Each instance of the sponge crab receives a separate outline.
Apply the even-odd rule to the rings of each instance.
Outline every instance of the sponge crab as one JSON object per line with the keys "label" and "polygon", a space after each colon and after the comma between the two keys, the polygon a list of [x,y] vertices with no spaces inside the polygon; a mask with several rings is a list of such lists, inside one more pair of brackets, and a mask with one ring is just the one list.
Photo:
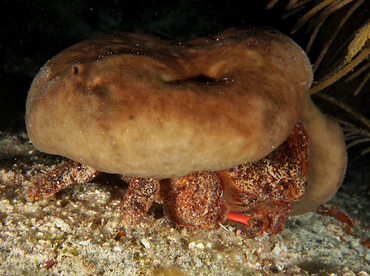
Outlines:
{"label": "sponge crab", "polygon": [[312,80],[311,65],[303,50],[290,39],[277,31],[269,29],[248,29],[232,28],[212,36],[184,42],[164,40],[157,36],[129,33],[92,38],[67,48],[46,63],[34,79],[28,95],[26,109],[26,125],[30,140],[40,151],[64,156],[72,160],[37,180],[28,192],[28,198],[32,201],[41,200],[74,182],[83,182],[93,179],[99,171],[119,174],[130,184],[122,201],[120,226],[129,232],[155,201],[163,203],[164,213],[177,225],[191,229],[213,229],[228,220],[250,225],[244,228],[249,236],[279,233],[291,213],[298,215],[311,210],[331,198],[342,182],[347,162],[342,131],[335,122],[321,113],[312,102],[308,93]]}

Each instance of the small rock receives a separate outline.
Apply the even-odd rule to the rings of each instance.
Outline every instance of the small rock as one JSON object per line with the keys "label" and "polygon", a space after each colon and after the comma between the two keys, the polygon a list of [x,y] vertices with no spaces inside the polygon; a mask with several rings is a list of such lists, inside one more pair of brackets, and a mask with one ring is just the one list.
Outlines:
{"label": "small rock", "polygon": [[151,246],[148,240],[144,238],[140,240],[142,241],[141,242],[146,249],[150,249]]}
{"label": "small rock", "polygon": [[196,245],[195,242],[190,242],[189,245],[189,249],[195,249]]}
{"label": "small rock", "polygon": [[57,227],[63,231],[66,232],[71,232],[70,227],[66,222],[59,218],[55,218],[54,222],[56,226]]}

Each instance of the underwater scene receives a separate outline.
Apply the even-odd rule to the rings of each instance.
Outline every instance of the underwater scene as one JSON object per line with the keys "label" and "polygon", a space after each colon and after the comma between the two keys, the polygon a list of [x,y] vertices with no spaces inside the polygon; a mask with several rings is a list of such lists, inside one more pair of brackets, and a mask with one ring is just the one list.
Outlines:
{"label": "underwater scene", "polygon": [[340,0],[204,1],[200,0],[158,1],[125,1],[107,0],[103,2],[34,0],[30,1],[3,1],[5,24],[1,27],[0,59],[0,275],[370,275],[370,0]]}

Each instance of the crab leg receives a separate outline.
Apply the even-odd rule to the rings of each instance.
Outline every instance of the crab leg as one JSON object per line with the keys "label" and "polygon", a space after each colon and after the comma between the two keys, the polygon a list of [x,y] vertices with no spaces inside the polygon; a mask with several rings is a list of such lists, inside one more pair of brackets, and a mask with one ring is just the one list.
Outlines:
{"label": "crab leg", "polygon": [[75,183],[83,183],[92,180],[97,175],[98,171],[92,168],[71,160],[60,165],[53,170],[39,178],[27,192],[27,199],[33,202],[40,201]]}
{"label": "crab leg", "polygon": [[160,187],[159,180],[151,178],[132,178],[128,188],[122,201],[120,222],[119,224],[121,227],[116,239],[117,240],[126,233],[126,229],[128,231],[141,220],[142,216],[148,211],[152,204],[158,192]]}
{"label": "crab leg", "polygon": [[243,215],[236,213],[232,212],[228,212],[227,214],[227,218],[225,219],[232,221],[240,223],[247,225],[249,225],[248,221],[253,217]]}

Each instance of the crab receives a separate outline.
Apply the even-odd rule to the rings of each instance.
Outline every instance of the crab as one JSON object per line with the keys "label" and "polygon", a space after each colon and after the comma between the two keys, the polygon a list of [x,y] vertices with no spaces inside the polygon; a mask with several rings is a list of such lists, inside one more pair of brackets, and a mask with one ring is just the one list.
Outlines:
{"label": "crab", "polygon": [[119,175],[130,185],[123,198],[117,238],[132,231],[154,202],[163,203],[163,213],[178,226],[196,230],[214,229],[227,222],[238,224],[250,237],[281,232],[289,215],[300,215],[313,210],[330,199],[338,189],[344,177],[347,161],[343,132],[335,121],[322,113],[311,100],[309,91],[313,78],[312,66],[306,54],[295,42],[278,31],[267,28],[231,28],[214,35],[187,41],[164,40],[154,35],[130,33],[93,37],[69,47],[46,62],[33,81],[27,97],[25,122],[29,139],[38,150],[73,160],[64,164],[37,180],[27,195],[31,201],[40,200],[75,182],[85,182],[93,179],[99,171]]}
{"label": "crab", "polygon": [[[290,135],[277,149],[257,162],[249,163],[243,163],[231,169],[216,171],[197,171],[181,177],[159,179],[122,176],[123,180],[130,184],[122,200],[120,219],[117,230],[116,240],[132,231],[154,202],[163,203],[163,213],[175,224],[179,227],[184,227],[191,230],[208,230],[218,228],[222,224],[229,222],[242,229],[247,237],[254,237],[266,233],[270,235],[280,233],[293,208],[294,202],[302,198],[306,184],[306,177],[308,169],[308,162],[309,140],[307,131],[303,123],[299,122]],[[40,201],[75,183],[83,183],[94,179],[99,171],[71,160],[66,162],[42,176],[33,183],[27,194],[28,199],[33,202]]]}

